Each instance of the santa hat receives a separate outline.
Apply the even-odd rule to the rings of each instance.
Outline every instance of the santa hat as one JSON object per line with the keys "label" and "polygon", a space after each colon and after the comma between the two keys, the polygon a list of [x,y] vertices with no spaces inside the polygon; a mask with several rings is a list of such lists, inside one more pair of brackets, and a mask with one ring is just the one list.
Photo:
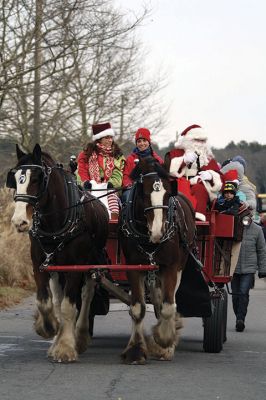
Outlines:
{"label": "santa hat", "polygon": [[233,169],[228,171],[223,174],[224,181],[226,182],[230,181],[231,182],[235,182],[238,186],[239,184],[238,175],[238,171],[235,169]]}
{"label": "santa hat", "polygon": [[193,124],[185,129],[181,134],[181,136],[186,136],[186,138],[196,139],[203,140],[207,140],[207,135],[205,131],[204,131],[202,127],[196,124]]}
{"label": "santa hat", "polygon": [[151,135],[149,130],[145,128],[139,128],[136,133],[135,136],[135,140],[137,143],[137,140],[142,138],[147,140],[150,144],[151,140],[150,135],[151,137]]}
{"label": "santa hat", "polygon": [[177,147],[183,143],[184,141],[191,140],[199,140],[206,141],[208,137],[207,138],[207,134],[201,126],[196,124],[195,124],[188,126],[179,136],[179,137],[176,143],[175,142],[175,147]]}
{"label": "santa hat", "polygon": [[234,182],[226,182],[223,189],[223,193],[226,192],[231,192],[235,194],[236,194],[237,190],[237,184]]}
{"label": "santa hat", "polygon": [[93,141],[95,141],[107,136],[111,136],[113,137],[115,136],[115,132],[114,131],[111,127],[111,125],[108,121],[107,123],[96,124],[92,125],[92,131],[93,135],[92,137]]}

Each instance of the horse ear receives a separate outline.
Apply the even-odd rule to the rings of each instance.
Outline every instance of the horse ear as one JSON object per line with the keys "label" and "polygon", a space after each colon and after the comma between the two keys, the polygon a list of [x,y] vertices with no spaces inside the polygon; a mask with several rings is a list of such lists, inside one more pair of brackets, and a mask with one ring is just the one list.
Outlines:
{"label": "horse ear", "polygon": [[36,144],[33,150],[33,159],[34,159],[36,163],[40,163],[41,161],[42,152],[41,148],[39,144]]}
{"label": "horse ear", "polygon": [[20,160],[26,153],[23,152],[18,145],[17,143],[16,145],[16,149],[17,159]]}

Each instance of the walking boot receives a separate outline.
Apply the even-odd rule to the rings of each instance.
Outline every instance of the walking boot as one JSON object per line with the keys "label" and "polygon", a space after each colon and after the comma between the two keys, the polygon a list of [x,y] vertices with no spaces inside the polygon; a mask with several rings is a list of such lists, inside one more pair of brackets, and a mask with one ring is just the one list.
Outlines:
{"label": "walking boot", "polygon": [[239,332],[243,332],[245,328],[245,325],[243,320],[237,320],[236,323],[236,331]]}

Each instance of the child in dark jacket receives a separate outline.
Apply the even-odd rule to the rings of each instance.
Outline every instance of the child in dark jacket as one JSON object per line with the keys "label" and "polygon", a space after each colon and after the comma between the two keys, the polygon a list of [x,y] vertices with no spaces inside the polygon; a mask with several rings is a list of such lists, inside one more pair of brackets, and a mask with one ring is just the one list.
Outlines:
{"label": "child in dark jacket", "polygon": [[226,182],[223,189],[222,194],[217,200],[215,207],[215,209],[219,211],[221,213],[230,214],[235,216],[238,214],[239,208],[241,204],[239,197],[236,195],[237,189],[237,185],[233,182]]}

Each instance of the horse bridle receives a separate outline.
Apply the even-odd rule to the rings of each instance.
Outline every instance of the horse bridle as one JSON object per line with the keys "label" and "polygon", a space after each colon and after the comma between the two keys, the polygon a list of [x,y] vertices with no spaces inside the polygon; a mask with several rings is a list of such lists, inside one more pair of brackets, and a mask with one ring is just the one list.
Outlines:
{"label": "horse bridle", "polygon": [[41,170],[41,176],[42,180],[40,183],[40,188],[39,192],[35,195],[23,194],[17,194],[15,191],[14,198],[14,202],[20,201],[28,203],[35,206],[46,191],[48,186],[49,180],[50,175],[54,167],[50,167],[43,163],[43,165],[34,164],[24,165],[20,165],[19,167],[9,170],[7,175],[6,186],[16,190],[17,186],[15,176],[16,172],[21,170],[21,174],[19,178],[23,180],[25,177],[25,170],[32,170],[37,169]]}
{"label": "horse bridle", "polygon": [[[137,185],[143,183],[143,181],[146,177],[155,176],[158,178],[159,176],[157,172],[152,172],[145,174],[141,174],[139,178],[135,182],[130,190],[129,198],[126,206],[125,213],[122,212],[122,231],[126,237],[131,237],[140,242],[145,244],[150,243],[150,238],[148,234],[140,232],[135,226],[134,211],[134,199],[136,191]],[[168,205],[157,205],[145,208],[144,210],[144,214],[155,209],[167,209],[167,223],[168,227],[165,233],[161,239],[159,245],[166,241],[172,238],[176,232],[178,228],[178,224],[175,217],[175,212],[177,205],[176,201],[172,195],[169,199]],[[162,180],[158,179],[152,185],[157,185]],[[156,190],[155,186],[154,188],[155,192]],[[158,245],[155,246],[158,247]]]}
{"label": "horse bridle", "polygon": [[[139,183],[143,184],[143,182],[146,177],[155,176],[158,178],[157,180],[156,178],[153,184],[153,190],[156,191],[160,191],[162,188],[162,184],[161,179],[159,179],[159,176],[157,172],[148,172],[150,173],[142,174],[141,173],[140,178],[136,181]],[[152,211],[155,209],[164,209],[168,210],[169,208],[169,206],[165,205],[155,205],[153,206],[152,206],[144,208],[144,214],[145,214],[150,211]]]}

